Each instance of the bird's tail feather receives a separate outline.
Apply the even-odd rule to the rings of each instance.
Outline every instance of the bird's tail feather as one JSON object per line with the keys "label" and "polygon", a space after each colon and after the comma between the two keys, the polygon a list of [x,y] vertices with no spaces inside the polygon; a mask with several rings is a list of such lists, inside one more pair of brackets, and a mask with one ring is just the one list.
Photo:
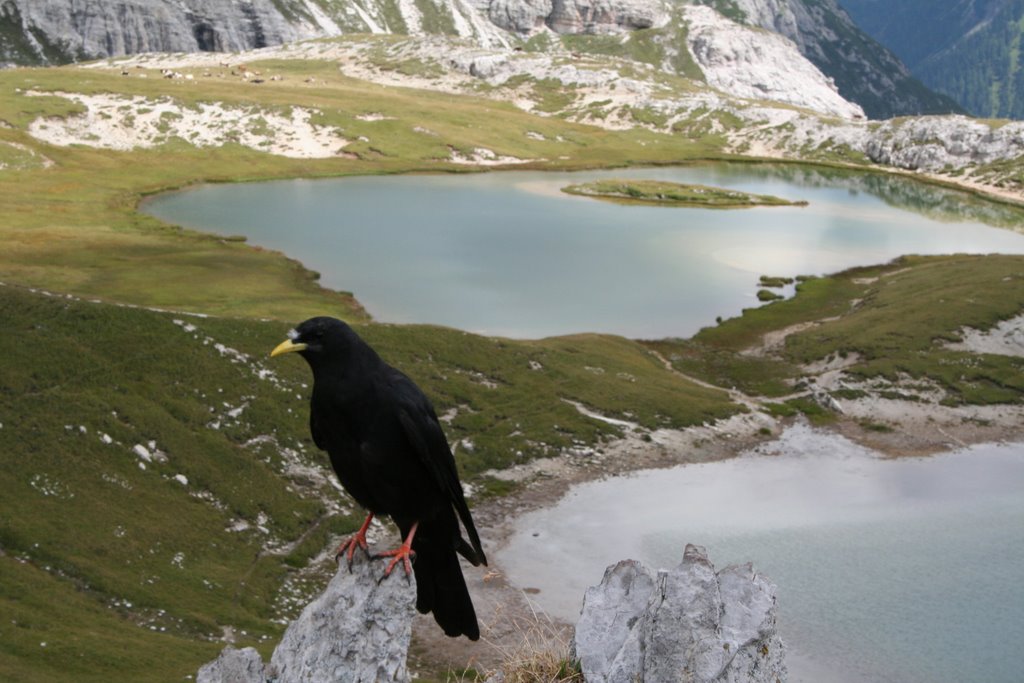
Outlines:
{"label": "bird's tail feather", "polygon": [[482,556],[482,552],[478,554],[476,549],[460,536],[457,542],[456,551],[474,566],[478,566],[482,563],[486,565],[486,558]]}
{"label": "bird's tail feather", "polygon": [[413,542],[413,548],[416,552],[414,568],[417,584],[417,610],[422,613],[433,613],[435,620],[448,636],[456,637],[463,635],[474,641],[479,639],[479,628],[475,612],[455,549],[451,542],[445,543],[435,536],[431,539],[430,529],[424,530],[421,525]]}

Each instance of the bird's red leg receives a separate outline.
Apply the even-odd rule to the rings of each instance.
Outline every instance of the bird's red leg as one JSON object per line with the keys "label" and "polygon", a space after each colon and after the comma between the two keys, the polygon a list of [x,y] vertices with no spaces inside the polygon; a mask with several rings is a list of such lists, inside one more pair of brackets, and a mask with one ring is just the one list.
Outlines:
{"label": "bird's red leg", "polygon": [[335,560],[338,561],[343,554],[347,555],[347,560],[350,572],[352,567],[354,553],[357,547],[361,548],[365,552],[369,555],[366,537],[366,532],[374,516],[371,511],[366,518],[363,524],[355,534],[341,544],[336,551]]}
{"label": "bird's red leg", "polygon": [[402,562],[407,577],[411,576],[412,572],[412,566],[409,558],[415,558],[415,552],[410,547],[418,526],[418,522],[415,522],[412,526],[409,533],[401,546],[397,549],[380,553],[375,556],[378,558],[391,557],[393,558],[388,565],[381,580],[389,575],[398,563]]}

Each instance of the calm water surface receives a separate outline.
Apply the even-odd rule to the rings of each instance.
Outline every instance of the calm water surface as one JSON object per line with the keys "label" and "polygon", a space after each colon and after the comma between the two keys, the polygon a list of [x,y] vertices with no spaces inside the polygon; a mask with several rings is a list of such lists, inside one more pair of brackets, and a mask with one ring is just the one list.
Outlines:
{"label": "calm water surface", "polygon": [[[648,338],[688,334],[754,305],[759,275],[826,274],[849,266],[879,263],[905,253],[1024,253],[1024,236],[995,226],[1024,226],[1019,212],[902,179],[817,171],[797,166],[718,165],[573,173],[510,172],[464,175],[368,177],[208,186],[155,198],[144,209],[165,220],[214,233],[247,235],[254,244],[281,250],[321,273],[324,285],[353,292],[378,321],[444,324],[476,332],[525,338],[594,330]],[[811,202],[806,208],[768,207],[733,211],[625,206],[565,195],[558,190],[566,184],[599,177],[635,177],[710,184]]]}
{"label": "calm water surface", "polygon": [[749,561],[778,584],[780,630],[790,649],[791,681],[809,683],[961,683],[965,682],[1012,683],[1023,680],[1018,659],[1009,654],[1024,635],[1024,445],[983,446],[931,458],[888,460],[836,436],[797,425],[777,441],[735,460],[647,472],[574,487],[555,507],[520,517],[515,534],[496,557],[515,584],[541,590],[531,598],[551,614],[575,622],[586,587],[598,583],[606,567],[623,558],[639,559],[653,569],[678,565],[686,542],[704,545],[717,568]]}

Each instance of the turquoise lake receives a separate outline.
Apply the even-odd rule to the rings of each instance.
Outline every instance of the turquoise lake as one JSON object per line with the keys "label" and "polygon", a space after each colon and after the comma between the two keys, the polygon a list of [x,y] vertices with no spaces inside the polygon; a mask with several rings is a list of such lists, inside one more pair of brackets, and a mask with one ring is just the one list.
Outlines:
{"label": "turquoise lake", "polygon": [[[636,338],[686,336],[759,303],[756,297],[759,275],[824,274],[852,266],[880,263],[907,253],[1024,253],[1024,236],[1010,229],[1024,226],[1020,211],[902,178],[837,172],[785,165],[711,164],[693,166],[568,173],[525,172],[369,177],[205,186],[149,200],[143,210],[170,222],[222,235],[245,235],[254,244],[282,251],[320,273],[325,286],[352,292],[379,322],[435,323],[486,334],[531,338],[585,331],[614,333]],[[764,207],[736,210],[625,206],[560,193],[565,184],[602,177],[646,178],[720,186],[811,202],[807,207]]]}

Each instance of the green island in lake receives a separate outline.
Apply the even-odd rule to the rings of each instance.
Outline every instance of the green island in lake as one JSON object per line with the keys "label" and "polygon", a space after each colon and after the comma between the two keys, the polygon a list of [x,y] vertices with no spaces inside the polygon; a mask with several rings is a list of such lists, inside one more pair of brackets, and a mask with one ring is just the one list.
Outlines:
{"label": "green island in lake", "polygon": [[665,181],[610,179],[570,185],[561,189],[565,193],[595,198],[620,203],[712,208],[744,208],[758,206],[807,206],[807,201],[792,201],[770,195],[753,194],[741,191],[695,184],[685,184]]}

